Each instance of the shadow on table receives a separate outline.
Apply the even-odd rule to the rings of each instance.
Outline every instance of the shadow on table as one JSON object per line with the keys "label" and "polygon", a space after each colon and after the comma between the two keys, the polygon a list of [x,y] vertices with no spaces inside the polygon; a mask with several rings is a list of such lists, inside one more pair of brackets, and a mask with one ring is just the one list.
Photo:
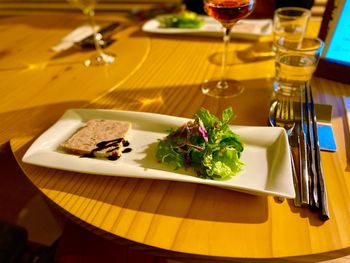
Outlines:
{"label": "shadow on table", "polygon": [[[242,50],[230,51],[230,49],[227,53],[227,58],[226,58],[228,66],[233,65],[252,63],[260,62],[269,60],[274,59],[275,55],[272,51],[272,42],[254,42],[247,48]],[[217,65],[221,65],[222,61],[223,52],[216,52],[212,54],[208,58],[211,63]]]}
{"label": "shadow on table", "polygon": [[[269,60],[274,59],[275,55],[272,51],[272,41],[266,41],[262,42],[255,40],[233,38],[231,42],[228,49],[227,55],[226,62],[228,66],[233,65],[252,63],[265,61]],[[197,35],[197,36],[190,35],[162,34],[150,33],[142,32],[141,30],[136,32],[131,35],[133,37],[140,37],[151,36],[152,38],[163,39],[170,39],[176,41],[183,41],[183,40],[196,42],[215,43],[222,41],[220,37],[210,37]],[[222,62],[222,58],[223,52],[216,52],[209,55],[208,59],[210,63],[220,66]],[[230,50],[237,44],[243,44],[241,43],[248,45],[248,47],[244,49],[238,50]]]}
{"label": "shadow on table", "polygon": [[[129,178],[123,177],[105,176],[67,172],[56,170],[54,172],[50,169],[26,164],[22,164],[25,174],[28,169],[28,176],[45,194],[48,191],[64,194],[65,192],[71,196],[81,197],[85,199],[91,199],[91,205],[94,201],[101,202],[116,207],[128,210],[148,213],[178,218],[184,218],[208,221],[227,222],[237,222],[251,224],[262,223],[266,221],[268,217],[268,199],[264,197],[255,196],[224,189],[193,183],[189,183],[161,180]],[[32,140],[26,145],[17,151],[16,155],[22,157],[25,151],[34,140]],[[49,199],[53,196],[48,194]],[[240,205],[244,202],[245,206]]]}
{"label": "shadow on table", "polygon": [[[25,27],[30,27],[49,30],[53,30],[65,28],[72,29],[72,31],[76,27],[82,24],[86,24],[88,22],[86,17],[78,10],[75,12],[65,14],[65,19],[62,19],[62,14],[40,14],[40,18],[37,14],[34,18],[30,19],[26,16],[12,16],[4,17],[1,21],[2,26],[13,26],[13,24],[21,24],[27,26]],[[110,20],[97,15],[97,21],[103,23],[109,22]]]}
{"label": "shadow on table", "polygon": [[[2,124],[0,142],[5,142],[10,139],[16,137],[29,134],[37,135],[41,133],[52,125],[58,119],[62,116],[65,111],[71,108],[77,108],[82,107],[88,103],[87,101],[69,101],[71,102],[58,103],[29,108],[25,108],[18,110],[6,112],[1,112],[0,114],[1,126]],[[18,130],[19,122],[22,129],[23,130]]]}
{"label": "shadow on table", "polygon": [[130,89],[126,88],[122,89],[115,89],[102,97],[102,98],[95,102],[105,107],[116,109],[159,113],[188,118],[192,118],[196,111],[202,107],[206,108],[215,115],[220,116],[223,110],[231,106],[236,116],[231,122],[232,124],[239,125],[266,126],[268,122],[268,118],[273,81],[272,79],[268,79],[242,80],[242,83],[245,87],[243,93],[235,97],[226,99],[219,99],[210,97],[203,94],[200,89],[201,82],[189,85],[177,86],[149,87],[142,89]]}

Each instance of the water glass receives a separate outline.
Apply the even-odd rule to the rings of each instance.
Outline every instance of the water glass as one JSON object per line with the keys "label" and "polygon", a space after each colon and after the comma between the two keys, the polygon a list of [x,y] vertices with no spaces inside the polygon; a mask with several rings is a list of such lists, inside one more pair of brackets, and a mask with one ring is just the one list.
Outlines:
{"label": "water glass", "polygon": [[286,37],[281,37],[276,45],[275,68],[275,72],[274,91],[282,95],[289,96],[299,96],[300,92],[306,83],[310,81],[316,68],[324,46],[323,40],[316,38],[304,38],[300,43],[299,47],[290,47],[289,45],[285,45]]}
{"label": "water glass", "polygon": [[283,7],[276,10],[274,14],[273,25],[273,31],[274,35],[273,48],[274,52],[276,49],[276,44],[282,36],[284,39],[284,45],[289,46],[295,48],[299,47],[307,28],[308,22],[310,18],[311,14],[310,10],[304,8],[294,7]]}

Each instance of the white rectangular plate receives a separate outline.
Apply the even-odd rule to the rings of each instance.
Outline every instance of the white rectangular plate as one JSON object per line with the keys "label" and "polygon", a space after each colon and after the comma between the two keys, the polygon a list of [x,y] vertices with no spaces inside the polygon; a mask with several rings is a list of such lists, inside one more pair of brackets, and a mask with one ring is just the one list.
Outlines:
{"label": "white rectangular plate", "polygon": [[[185,118],[150,113],[110,110],[72,109],[67,111],[55,124],[40,136],[36,140],[27,151],[23,158],[23,162],[46,167],[78,172],[102,175],[169,180],[205,184],[239,191],[257,195],[272,195],[290,198],[294,198],[294,192],[287,137],[283,128],[265,127],[231,126],[232,130],[240,135],[245,147],[241,159],[245,164],[243,170],[231,179],[223,181],[217,181],[195,177],[192,169],[182,170],[176,170],[168,165],[158,163],[154,155],[157,140],[166,137],[168,128],[178,127],[189,120]],[[131,122],[132,129],[128,137],[132,151],[124,154],[116,162],[105,159],[83,158],[60,150],[59,145],[72,135],[80,127],[87,121],[96,118],[105,119],[125,120]]]}
{"label": "white rectangular plate", "polygon": [[[221,24],[213,18],[208,16],[199,16],[199,18],[202,18],[204,22],[200,28],[196,29],[170,28],[161,28],[159,22],[157,18],[149,20],[143,25],[142,30],[146,32],[152,33],[165,34],[185,34],[207,36],[218,37],[222,37],[223,33],[223,29]],[[231,36],[237,38],[251,39],[255,39],[262,36],[266,36],[272,34],[272,19],[243,19],[237,23],[234,27],[232,31]]]}

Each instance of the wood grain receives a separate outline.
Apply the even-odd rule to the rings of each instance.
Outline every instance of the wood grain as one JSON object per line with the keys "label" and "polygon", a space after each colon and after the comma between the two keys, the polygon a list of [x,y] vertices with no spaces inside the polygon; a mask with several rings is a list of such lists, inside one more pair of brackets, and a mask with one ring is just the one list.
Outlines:
{"label": "wood grain", "polygon": [[[270,38],[263,39],[259,42],[236,40],[230,46],[231,64],[228,75],[242,81],[246,86],[245,91],[238,97],[222,100],[206,97],[199,91],[200,82],[220,74],[220,68],[217,64],[217,53],[222,50],[221,39],[217,38],[147,35],[132,27],[120,33],[121,40],[111,46],[109,50],[119,54],[115,66],[99,68],[83,68],[79,62],[89,53],[75,52],[54,60],[48,49],[75,25],[79,24],[73,19],[65,26],[59,15],[47,17],[45,25],[40,24],[36,18],[20,17],[2,19],[0,33],[5,42],[0,43],[0,51],[3,58],[0,63],[2,84],[0,100],[2,125],[2,141],[12,138],[11,145],[19,164],[28,177],[40,191],[70,217],[87,225],[94,231],[112,237],[121,237],[143,245],[181,254],[236,259],[276,260],[334,251],[350,247],[350,173],[345,171],[347,149],[344,132],[344,119],[341,96],[350,94],[350,86],[319,78],[313,78],[315,102],[333,105],[333,126],[338,149],[335,153],[322,152],[322,160],[328,192],[331,219],[326,222],[320,221],[318,215],[306,209],[295,208],[291,200],[280,203],[272,197],[260,197],[202,185],[177,182],[113,177],[74,173],[28,165],[21,162],[21,158],[35,138],[46,129],[68,108],[75,107],[102,108],[151,112],[190,117],[202,106],[217,114],[228,106],[232,106],[237,115],[232,124],[266,126],[274,72],[274,63],[272,57],[260,57],[255,55],[270,49]],[[30,68],[26,62],[39,64],[43,61],[47,64],[55,63],[59,66]],[[20,62],[27,67],[18,69]]]}

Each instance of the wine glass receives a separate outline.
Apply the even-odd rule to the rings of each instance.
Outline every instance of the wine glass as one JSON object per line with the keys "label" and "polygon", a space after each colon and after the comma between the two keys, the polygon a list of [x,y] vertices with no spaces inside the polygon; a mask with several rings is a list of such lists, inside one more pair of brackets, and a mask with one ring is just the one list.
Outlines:
{"label": "wine glass", "polygon": [[219,98],[226,98],[236,96],[243,92],[244,86],[238,81],[227,78],[226,74],[227,60],[227,50],[230,39],[231,30],[237,21],[250,15],[255,6],[255,0],[204,0],[204,9],[208,15],[219,21],[222,25],[224,29],[223,44],[224,42],[224,49],[221,62],[221,75],[219,79],[207,80],[201,85],[202,92],[207,95]]}
{"label": "wine glass", "polygon": [[103,51],[99,43],[102,38],[101,34],[97,32],[95,18],[95,12],[96,0],[66,0],[73,5],[78,7],[82,10],[83,14],[87,16],[90,24],[93,35],[95,50],[96,48],[96,54],[93,55],[88,59],[84,61],[84,65],[87,66],[95,66],[112,64],[114,61],[116,56],[115,55],[111,53],[107,53]]}

